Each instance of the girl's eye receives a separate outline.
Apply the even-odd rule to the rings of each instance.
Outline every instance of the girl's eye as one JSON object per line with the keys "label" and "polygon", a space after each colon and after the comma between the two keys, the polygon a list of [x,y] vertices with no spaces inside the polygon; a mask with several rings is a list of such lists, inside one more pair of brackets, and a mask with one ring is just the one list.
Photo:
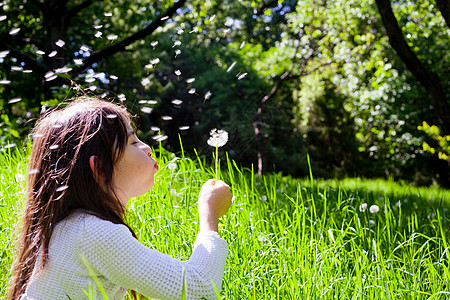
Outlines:
{"label": "girl's eye", "polygon": [[137,141],[133,141],[131,144],[134,145],[139,143]]}

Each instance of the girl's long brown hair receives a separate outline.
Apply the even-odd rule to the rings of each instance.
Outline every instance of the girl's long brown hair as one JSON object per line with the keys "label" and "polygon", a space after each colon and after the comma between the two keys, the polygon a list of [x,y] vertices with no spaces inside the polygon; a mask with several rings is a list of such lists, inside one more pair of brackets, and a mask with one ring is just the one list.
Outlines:
{"label": "girl's long brown hair", "polygon": [[[33,143],[28,169],[27,188],[27,196],[17,246],[17,253],[13,268],[13,275],[11,279],[8,299],[16,300],[25,292],[28,282],[35,267],[44,267],[48,260],[49,241],[55,225],[75,210],[80,209],[117,224],[124,224],[123,217],[124,209],[113,192],[112,174],[115,163],[120,159],[127,143],[128,130],[131,118],[124,108],[113,103],[84,96],[74,100],[62,109],[55,109],[44,115],[37,123],[32,133]],[[98,157],[95,161],[97,172],[101,177],[102,187],[98,184],[88,162],[91,156]],[[42,265],[36,266],[37,257],[42,254]]]}

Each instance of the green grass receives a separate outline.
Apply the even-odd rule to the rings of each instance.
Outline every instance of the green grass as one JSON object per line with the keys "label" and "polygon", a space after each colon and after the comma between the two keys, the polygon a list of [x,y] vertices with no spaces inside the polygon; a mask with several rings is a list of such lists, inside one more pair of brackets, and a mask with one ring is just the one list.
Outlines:
{"label": "green grass", "polygon": [[[274,174],[258,177],[252,170],[240,168],[222,156],[220,177],[230,184],[235,198],[233,206],[221,222],[220,233],[229,243],[229,251],[221,293],[222,299],[446,299],[450,298],[449,225],[450,191],[436,188],[417,188],[382,180],[351,179],[324,181],[312,178],[298,179]],[[181,155],[176,157],[160,149],[155,149],[160,168],[154,188],[147,194],[130,201],[127,219],[143,244],[181,259],[188,258],[198,230],[197,198],[202,182],[215,177],[214,166],[206,165],[202,159],[191,160]],[[7,150],[0,153],[0,244],[1,258],[0,269],[1,295],[3,299],[12,259],[12,238],[24,193],[22,177],[25,167],[26,154],[19,152],[12,154]],[[370,213],[368,208],[374,204],[381,208],[377,214]],[[369,205],[364,213],[359,209],[362,202]],[[168,168],[169,163],[177,168]]]}

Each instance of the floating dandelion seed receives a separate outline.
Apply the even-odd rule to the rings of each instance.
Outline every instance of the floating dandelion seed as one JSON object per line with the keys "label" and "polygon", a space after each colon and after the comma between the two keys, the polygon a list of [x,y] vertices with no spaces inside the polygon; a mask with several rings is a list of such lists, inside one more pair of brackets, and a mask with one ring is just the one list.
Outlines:
{"label": "floating dandelion seed", "polygon": [[181,41],[177,41],[179,40],[175,41],[173,46],[172,47],[172,48],[178,46],[182,45],[181,44]]}
{"label": "floating dandelion seed", "polygon": [[3,21],[7,19],[7,16],[6,15],[2,15],[1,17],[0,15],[0,21]]}
{"label": "floating dandelion seed", "polygon": [[94,29],[98,29],[97,30],[102,28],[104,26],[102,25],[96,25],[95,24]]}
{"label": "floating dandelion seed", "polygon": [[236,64],[236,62],[233,62],[227,70],[227,72],[230,72]]}
{"label": "floating dandelion seed", "polygon": [[171,103],[178,106],[179,105],[181,105],[183,101],[178,99],[173,99]]}
{"label": "floating dandelion seed", "polygon": [[212,94],[209,90],[205,95],[204,99],[204,103],[206,100],[209,100]]}
{"label": "floating dandelion seed", "polygon": [[74,59],[74,63],[77,65],[81,65],[83,63],[82,59]]}
{"label": "floating dandelion seed", "polygon": [[367,206],[367,203],[362,203],[359,207],[360,212],[365,212],[367,208],[368,204]]}
{"label": "floating dandelion seed", "polygon": [[87,88],[88,89],[92,91],[95,91],[97,88],[97,86],[92,85]]}
{"label": "floating dandelion seed", "polygon": [[151,113],[153,109],[149,107],[142,107],[141,110],[143,113],[149,114]]}
{"label": "floating dandelion seed", "polygon": [[82,45],[80,48],[80,50],[86,52],[90,51],[90,48],[86,45]]}
{"label": "floating dandelion seed", "polygon": [[31,136],[32,138],[33,139],[39,138],[45,136],[42,134],[34,134]]}
{"label": "floating dandelion seed", "polygon": [[63,40],[59,39],[55,44],[59,47],[63,47],[65,44],[65,42]]}
{"label": "floating dandelion seed", "polygon": [[59,186],[56,190],[56,192],[60,192],[65,190],[68,189],[69,186],[67,185],[61,185],[63,186]]}
{"label": "floating dandelion seed", "polygon": [[179,34],[179,35],[183,33],[185,31],[183,29],[179,28],[177,30],[177,34]]}
{"label": "floating dandelion seed", "polygon": [[181,75],[181,71],[180,70],[176,70],[174,73],[176,74],[174,75],[180,76]]}
{"label": "floating dandelion seed", "polygon": [[73,69],[68,67],[63,67],[61,68],[55,69],[55,73],[59,73],[59,74],[63,73],[67,73],[71,71]]}
{"label": "floating dandelion seed", "polygon": [[41,50],[37,50],[36,53],[37,54],[41,55],[45,55],[45,52]]}
{"label": "floating dandelion seed", "polygon": [[244,46],[246,42],[244,41],[243,41],[240,46],[240,48],[241,50]]}
{"label": "floating dandelion seed", "polygon": [[118,78],[118,76],[114,75],[110,75],[109,77],[113,80],[117,80]]}
{"label": "floating dandelion seed", "polygon": [[21,29],[19,28],[16,28],[12,29],[10,32],[9,30],[9,35],[13,35],[12,36],[17,34]]}
{"label": "floating dandelion seed", "polygon": [[9,84],[12,82],[9,80],[5,79],[1,79],[0,82],[0,84],[6,84],[4,85]]}
{"label": "floating dandelion seed", "polygon": [[162,116],[161,118],[166,121],[169,121],[173,119],[173,117],[169,116]]}
{"label": "floating dandelion seed", "polygon": [[180,53],[181,55],[181,50],[177,49],[176,51],[175,49],[175,59]]}
{"label": "floating dandelion seed", "polygon": [[147,100],[139,100],[138,102],[139,104],[143,104],[147,103]]}
{"label": "floating dandelion seed", "polygon": [[34,72],[31,70],[23,70],[23,73],[28,74]]}
{"label": "floating dandelion seed", "polygon": [[24,69],[22,67],[14,66],[10,68],[12,69],[10,70],[15,71],[21,71]]}
{"label": "floating dandelion seed", "polygon": [[106,117],[110,119],[116,118],[119,117],[115,114],[108,114]]}
{"label": "floating dandelion seed", "polygon": [[242,73],[244,74],[240,74],[238,77],[238,80],[240,80],[244,78],[244,76],[245,78],[248,73]]}
{"label": "floating dandelion seed", "polygon": [[156,131],[160,131],[160,128],[155,126],[152,126],[150,129],[153,131],[158,132]]}
{"label": "floating dandelion seed", "polygon": [[117,39],[119,37],[115,34],[109,34],[108,36],[107,34],[107,39],[112,41]]}
{"label": "floating dandelion seed", "polygon": [[218,166],[219,162],[218,157],[218,148],[223,146],[227,143],[228,139],[228,132],[227,132],[223,130],[219,130],[214,128],[210,132],[210,137],[207,141],[207,144],[211,146],[216,148],[215,163],[216,180],[218,180]]}
{"label": "floating dandelion seed", "polygon": [[151,105],[153,105],[157,104],[157,101],[155,100],[148,100],[147,103]]}
{"label": "floating dandelion seed", "polygon": [[163,16],[165,17],[161,18],[161,21],[165,21],[165,20],[169,19],[169,16]]}
{"label": "floating dandelion seed", "polygon": [[156,47],[157,46],[159,42],[157,41],[152,41],[151,44],[152,47]]}
{"label": "floating dandelion seed", "polygon": [[62,124],[55,124],[51,127],[56,128],[61,128],[62,126]]}
{"label": "floating dandelion seed", "polygon": [[113,14],[110,12],[105,12],[104,15],[106,17],[111,17]]}
{"label": "floating dandelion seed", "polygon": [[158,58],[154,58],[156,59],[150,60],[150,64],[155,65],[159,63],[160,61],[160,59]]}
{"label": "floating dandelion seed", "polygon": [[183,131],[186,130],[187,130],[191,127],[189,126],[183,126],[179,127],[179,130]]}
{"label": "floating dandelion seed", "polygon": [[214,20],[216,16],[217,15],[212,15],[209,19],[210,22]]}
{"label": "floating dandelion seed", "polygon": [[99,31],[97,31],[94,36],[97,38],[100,38],[101,37],[103,33]]}
{"label": "floating dandelion seed", "polygon": [[51,81],[57,78],[57,75],[56,75],[49,77],[44,80],[47,82]]}
{"label": "floating dandelion seed", "polygon": [[8,103],[9,104],[13,104],[21,101],[21,98],[13,98],[9,100]]}
{"label": "floating dandelion seed", "polygon": [[150,80],[148,78],[144,78],[141,82],[141,83],[144,87],[150,84]]}
{"label": "floating dandelion seed", "polygon": [[55,73],[53,71],[49,71],[43,76],[46,78],[52,77]]}
{"label": "floating dandelion seed", "polygon": [[5,150],[6,149],[15,147],[17,145],[15,143],[11,143],[4,146]]}
{"label": "floating dandelion seed", "polygon": [[55,144],[53,146],[52,144],[49,148],[50,150],[54,150],[59,148],[59,145]]}
{"label": "floating dandelion seed", "polygon": [[40,172],[39,169],[31,169],[28,173],[29,175],[36,174]]}
{"label": "floating dandelion seed", "polygon": [[127,99],[126,98],[125,94],[122,93],[117,96],[120,101],[123,102]]}
{"label": "floating dandelion seed", "polygon": [[191,88],[188,92],[189,94],[193,94],[197,91],[196,90],[195,88]]}
{"label": "floating dandelion seed", "polygon": [[161,142],[167,139],[169,137],[166,135],[157,135],[153,137],[152,138],[158,142]]}
{"label": "floating dandelion seed", "polygon": [[380,210],[378,206],[376,205],[371,205],[369,209],[370,213],[374,214],[379,212]]}
{"label": "floating dandelion seed", "polygon": [[54,51],[52,51],[49,55],[48,53],[48,57],[52,57],[56,56],[57,52],[55,49]]}
{"label": "floating dandelion seed", "polygon": [[185,80],[187,81],[186,82],[189,84],[193,83],[195,80],[195,78],[189,78]]}
{"label": "floating dandelion seed", "polygon": [[6,50],[4,51],[0,51],[0,58],[5,58],[10,52],[10,50]]}

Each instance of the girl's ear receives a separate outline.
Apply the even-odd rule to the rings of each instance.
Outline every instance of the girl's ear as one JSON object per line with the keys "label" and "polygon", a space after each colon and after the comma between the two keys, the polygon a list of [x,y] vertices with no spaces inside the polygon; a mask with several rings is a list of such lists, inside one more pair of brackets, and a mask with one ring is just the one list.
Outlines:
{"label": "girl's ear", "polygon": [[98,168],[98,157],[93,155],[92,155],[89,160],[89,164],[95,180],[98,182],[99,176],[97,166]]}

